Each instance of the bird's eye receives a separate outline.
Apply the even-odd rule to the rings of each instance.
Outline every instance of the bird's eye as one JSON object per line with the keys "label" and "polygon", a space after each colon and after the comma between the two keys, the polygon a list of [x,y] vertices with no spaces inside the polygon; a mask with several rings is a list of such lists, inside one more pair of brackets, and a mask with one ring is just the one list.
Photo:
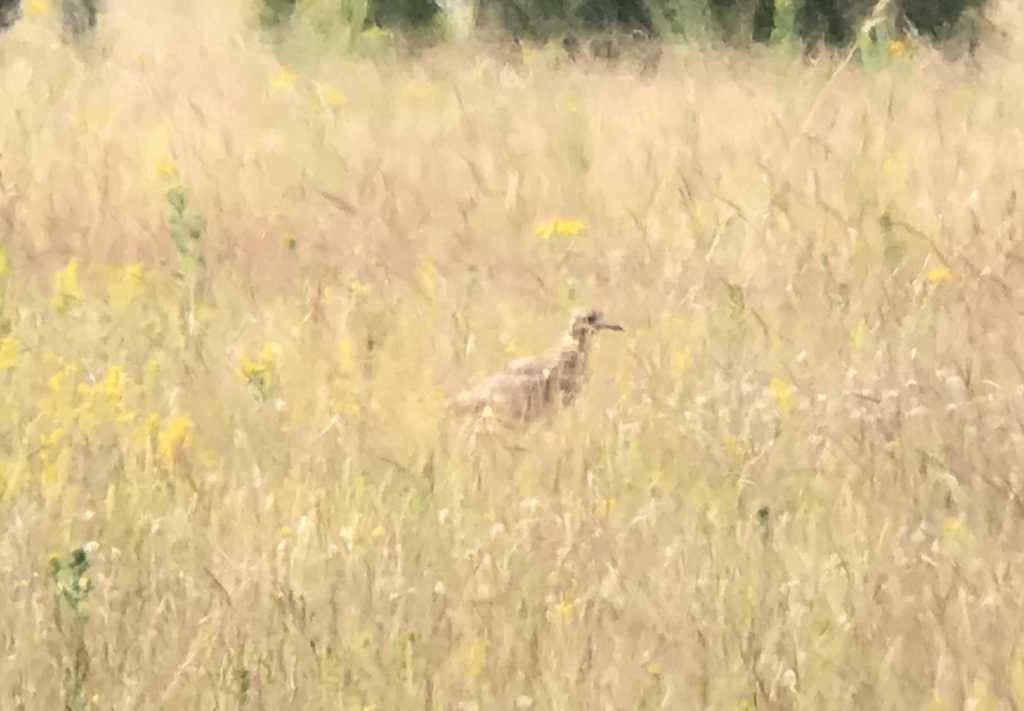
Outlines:
{"label": "bird's eye", "polygon": [[592,325],[597,323],[598,319],[598,314],[592,311],[587,317],[587,322]]}

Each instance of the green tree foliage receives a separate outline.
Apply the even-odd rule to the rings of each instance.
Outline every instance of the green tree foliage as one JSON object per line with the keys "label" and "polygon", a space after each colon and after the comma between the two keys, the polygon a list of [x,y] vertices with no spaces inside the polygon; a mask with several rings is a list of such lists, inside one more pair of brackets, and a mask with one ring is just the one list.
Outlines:
{"label": "green tree foliage", "polygon": [[20,15],[20,3],[16,0],[0,0],[0,32],[12,25],[17,20]]}
{"label": "green tree foliage", "polygon": [[[821,45],[835,47],[849,46],[856,41],[863,26],[883,26],[889,38],[915,33],[937,42],[966,37],[973,47],[977,42],[988,0],[442,0],[472,2],[476,27],[498,30],[515,38],[540,41],[566,37],[569,50],[591,35],[619,35],[676,41],[710,33],[731,45],[740,46],[754,42],[796,41],[809,48]],[[434,26],[443,10],[438,0],[369,0],[364,23],[410,31]],[[280,25],[296,11],[296,0],[259,0],[263,21]],[[352,0],[336,0],[341,14]]]}
{"label": "green tree foliage", "polygon": [[100,8],[97,0],[61,0],[60,6],[62,27],[66,41],[80,42],[87,39],[96,30]]}
{"label": "green tree foliage", "polygon": [[259,9],[260,19],[265,25],[274,26],[281,24],[291,17],[296,7],[296,0],[260,0]]}
{"label": "green tree foliage", "polygon": [[958,32],[968,34],[971,41],[976,43],[980,25],[979,20],[983,13],[988,0],[903,0],[900,4],[906,20],[923,33],[938,40],[949,39]]}

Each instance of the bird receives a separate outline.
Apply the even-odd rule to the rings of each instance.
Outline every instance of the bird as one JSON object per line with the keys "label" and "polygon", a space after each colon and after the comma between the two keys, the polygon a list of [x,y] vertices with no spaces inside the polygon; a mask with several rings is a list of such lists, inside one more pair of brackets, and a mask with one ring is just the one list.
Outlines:
{"label": "bird", "polygon": [[534,421],[554,407],[571,405],[580,392],[586,372],[586,362],[591,338],[598,330],[625,331],[620,325],[606,322],[599,310],[591,308],[577,308],[572,314],[567,330],[558,345],[538,355],[517,358],[507,363],[504,369],[458,394],[455,399],[456,410],[465,413],[470,412],[493,416],[514,424],[524,424]]}

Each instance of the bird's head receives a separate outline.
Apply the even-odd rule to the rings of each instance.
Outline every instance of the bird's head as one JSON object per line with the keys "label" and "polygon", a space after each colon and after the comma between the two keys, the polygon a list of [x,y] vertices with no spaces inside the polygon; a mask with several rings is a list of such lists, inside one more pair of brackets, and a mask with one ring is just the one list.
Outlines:
{"label": "bird's head", "polygon": [[600,330],[624,331],[621,326],[609,323],[605,321],[600,311],[589,308],[580,308],[573,313],[569,326],[569,333],[573,338],[578,340],[584,338],[591,333]]}

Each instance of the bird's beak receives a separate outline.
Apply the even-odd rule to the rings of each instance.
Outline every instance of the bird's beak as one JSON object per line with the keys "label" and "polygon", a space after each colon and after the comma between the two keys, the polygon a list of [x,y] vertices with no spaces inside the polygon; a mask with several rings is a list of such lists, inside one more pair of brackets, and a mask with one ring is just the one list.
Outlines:
{"label": "bird's beak", "polygon": [[596,329],[601,330],[609,330],[621,332],[625,330],[620,326],[615,324],[602,323],[596,324]]}

